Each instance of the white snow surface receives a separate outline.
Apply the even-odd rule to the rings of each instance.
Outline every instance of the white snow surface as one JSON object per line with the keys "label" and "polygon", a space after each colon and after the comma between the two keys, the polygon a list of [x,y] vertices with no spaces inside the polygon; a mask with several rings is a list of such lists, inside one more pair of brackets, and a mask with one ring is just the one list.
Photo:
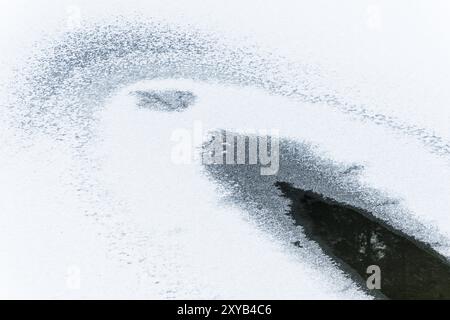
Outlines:
{"label": "white snow surface", "polygon": [[[31,135],[10,122],[17,118],[10,99],[11,88],[20,88],[20,83],[12,83],[15,72],[27,64],[27,58],[46,37],[73,27],[67,23],[74,11],[80,14],[82,24],[111,22],[116,15],[133,20],[137,15],[186,28],[193,27],[230,37],[233,46],[250,40],[268,52],[275,52],[290,61],[304,63],[320,69],[321,77],[313,82],[319,92],[336,94],[357,105],[362,104],[376,114],[388,116],[436,135],[445,142],[450,140],[449,120],[450,40],[448,33],[450,6],[446,1],[313,1],[185,1],[41,1],[0,1],[0,88],[0,195],[0,298],[126,298],[367,299],[371,298],[322,253],[288,246],[268,230],[259,226],[245,209],[222,201],[227,191],[204,175],[201,164],[176,165],[170,159],[173,146],[171,135],[177,129],[191,130],[199,120],[204,129],[278,129],[281,136],[313,145],[318,156],[339,163],[365,165],[359,177],[361,184],[386,193],[398,200],[409,213],[403,220],[395,218],[396,226],[409,233],[411,224],[420,223],[430,228],[416,236],[450,258],[450,249],[445,239],[450,239],[450,155],[403,131],[343,112],[324,103],[302,102],[251,86],[245,87],[187,79],[164,79],[142,80],[116,88],[96,111],[92,137],[81,151],[66,141],[38,131]],[[197,97],[196,103],[183,112],[155,112],[137,107],[132,90],[176,89],[192,91]]]}

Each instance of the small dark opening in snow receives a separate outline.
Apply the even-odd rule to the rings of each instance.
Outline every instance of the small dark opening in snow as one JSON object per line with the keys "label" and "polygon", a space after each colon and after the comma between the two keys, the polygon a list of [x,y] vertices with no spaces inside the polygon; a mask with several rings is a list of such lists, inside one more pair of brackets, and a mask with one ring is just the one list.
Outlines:
{"label": "small dark opening in snow", "polygon": [[137,106],[143,108],[155,111],[174,112],[179,112],[183,111],[190,106],[195,103],[196,97],[193,93],[188,91],[172,90],[148,90],[144,91],[138,90],[131,93],[138,98]]}

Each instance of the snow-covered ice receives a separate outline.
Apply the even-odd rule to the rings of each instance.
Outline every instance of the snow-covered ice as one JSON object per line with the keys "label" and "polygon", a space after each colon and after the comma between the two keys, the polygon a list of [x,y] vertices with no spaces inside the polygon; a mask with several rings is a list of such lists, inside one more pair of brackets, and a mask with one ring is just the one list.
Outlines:
{"label": "snow-covered ice", "polygon": [[[0,4],[0,66],[2,70],[0,77],[0,195],[0,298],[287,298],[364,299],[371,298],[317,246],[305,238],[286,215],[287,202],[272,185],[277,178],[365,209],[394,227],[426,243],[450,259],[450,137],[449,124],[450,38],[445,34],[450,6],[447,2],[385,1],[304,2],[274,1],[216,1],[210,4],[195,0],[179,2],[151,1],[19,1]],[[227,184],[227,177],[211,173],[201,163],[177,164],[172,161],[173,132],[180,129],[194,133],[197,123],[206,131],[228,129],[239,133],[249,129],[277,129],[284,140],[305,145],[322,171],[306,179],[294,171],[307,165],[293,156],[284,165],[294,169],[266,179],[250,177],[266,207],[257,209],[236,198],[234,193],[243,191]],[[194,94],[192,103],[178,113],[140,108],[136,91],[177,90]],[[359,169],[348,181],[338,173],[355,164]],[[193,138],[193,151],[198,153],[204,141]],[[304,245],[300,248],[290,245],[297,235]]]}

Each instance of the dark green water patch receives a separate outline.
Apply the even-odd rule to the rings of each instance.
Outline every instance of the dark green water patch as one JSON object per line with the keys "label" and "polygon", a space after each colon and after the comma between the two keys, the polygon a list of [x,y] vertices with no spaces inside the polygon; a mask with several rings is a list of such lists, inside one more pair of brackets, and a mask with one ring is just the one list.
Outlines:
{"label": "dark green water patch", "polygon": [[381,292],[384,296],[393,299],[450,299],[450,264],[446,259],[427,245],[416,240],[376,219],[369,212],[324,197],[320,194],[295,188],[291,184],[284,182],[274,183],[281,191],[285,197],[291,200],[290,213],[294,219],[296,224],[302,226],[306,235],[312,240],[316,241],[326,253],[335,259],[346,271],[355,276],[360,281],[362,286],[366,287],[368,278],[371,285],[377,282],[373,281],[374,272],[367,267],[372,266],[379,267],[380,289],[372,289],[374,294]]}

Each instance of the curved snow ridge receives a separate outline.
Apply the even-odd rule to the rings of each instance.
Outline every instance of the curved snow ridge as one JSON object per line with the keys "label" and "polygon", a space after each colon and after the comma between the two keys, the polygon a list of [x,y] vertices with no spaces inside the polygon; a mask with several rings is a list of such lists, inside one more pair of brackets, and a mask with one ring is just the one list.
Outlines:
{"label": "curved snow ridge", "polygon": [[[27,109],[25,113],[38,109],[44,112],[50,108],[51,118],[60,116],[55,107],[58,103],[54,98],[62,95],[66,96],[66,104],[82,98],[88,100],[95,96],[96,102],[100,102],[118,87],[144,79],[163,78],[182,78],[262,88],[272,93],[290,97],[302,102],[328,105],[361,120],[366,120],[388,128],[400,134],[414,137],[424,145],[431,152],[448,157],[450,153],[450,142],[434,133],[430,130],[372,110],[367,106],[351,103],[342,94],[322,88],[325,77],[318,69],[306,64],[294,63],[272,53],[263,52],[250,44],[240,46],[214,35],[190,27],[167,25],[161,23],[136,20],[129,21],[119,17],[114,24],[94,24],[77,31],[67,32],[51,41],[47,48],[43,47],[41,52],[33,52],[35,61],[28,67],[31,79],[22,83],[18,94],[24,101]],[[38,100],[40,105],[45,101],[49,106],[32,107]],[[35,121],[34,117],[27,117],[31,124]],[[73,110],[73,112],[89,112],[89,110]],[[92,100],[88,109],[92,109]]]}

